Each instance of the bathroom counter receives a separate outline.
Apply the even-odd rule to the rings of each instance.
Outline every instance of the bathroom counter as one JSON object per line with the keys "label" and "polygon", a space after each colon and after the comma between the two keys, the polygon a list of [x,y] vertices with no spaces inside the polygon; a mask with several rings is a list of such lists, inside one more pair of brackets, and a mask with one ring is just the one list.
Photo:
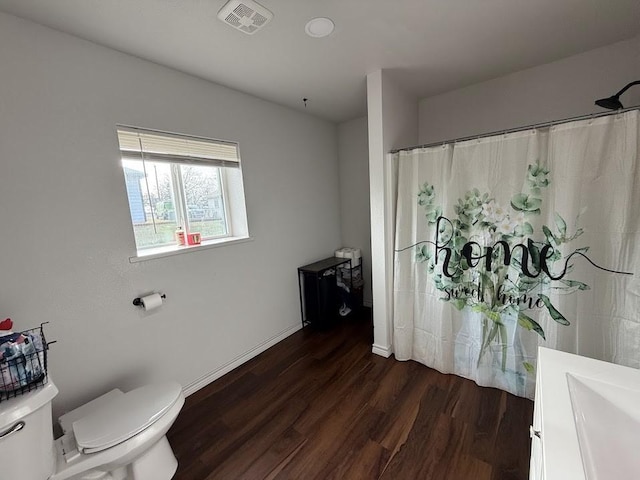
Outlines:
{"label": "bathroom counter", "polygon": [[[640,370],[540,347],[538,355],[534,418],[531,434],[532,440],[530,480],[593,480],[595,476],[587,471],[581,453],[586,447],[584,429],[594,428],[593,418],[606,417],[612,412],[623,412],[618,417],[640,420],[640,404],[636,403],[640,395]],[[613,448],[615,441],[620,441],[621,431],[615,431],[608,425],[595,425],[595,443]],[[627,453],[618,449],[608,459],[595,459],[601,462],[610,463],[619,469],[636,461],[628,457]],[[640,443],[640,430],[631,419],[626,432],[621,433],[634,442],[636,446]],[[584,397],[590,405],[596,405],[602,415],[588,416],[581,407]],[[637,478],[637,471],[623,473],[616,479]],[[576,391],[575,384],[576,380],[586,394]],[[594,456],[589,454],[587,463],[593,464]],[[583,429],[580,437],[575,419]],[[594,390],[584,385],[593,385]],[[574,411],[578,412],[577,418]]]}

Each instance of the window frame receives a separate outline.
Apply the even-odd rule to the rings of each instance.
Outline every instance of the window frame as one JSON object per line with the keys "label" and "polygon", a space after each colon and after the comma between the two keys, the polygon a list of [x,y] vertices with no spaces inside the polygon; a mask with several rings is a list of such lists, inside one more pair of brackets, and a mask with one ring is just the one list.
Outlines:
{"label": "window frame", "polygon": [[[181,167],[188,164],[174,162],[170,162],[171,179],[176,205],[176,223],[183,226],[185,231],[193,230],[189,216],[189,205]],[[226,168],[212,165],[211,166],[201,165],[202,167],[213,168],[217,168],[217,174],[220,187],[220,191],[223,205],[224,215],[225,233],[221,235],[202,237],[203,241],[220,239],[232,236],[230,213],[228,210],[228,203],[227,192],[225,186]],[[145,249],[154,247],[145,247]]]}
{"label": "window frame", "polygon": [[[177,240],[159,245],[138,246],[138,240],[129,197],[127,192],[127,202],[129,206],[130,218],[134,239],[136,255],[129,259],[134,262],[229,244],[252,240],[248,233],[247,217],[239,143],[235,142],[219,140],[183,134],[179,134],[125,125],[117,125],[116,132],[118,137],[121,166],[124,172],[124,160],[141,161],[145,180],[148,181],[147,166],[154,163],[166,163],[169,167],[169,177],[172,200],[174,207],[176,227],[182,227],[185,232],[198,231],[197,226],[193,227],[189,215],[189,205],[182,167],[190,165],[217,169],[217,178],[220,190],[220,199],[224,216],[225,234],[203,237],[201,243],[196,245],[178,245]],[[145,151],[141,138],[144,134],[148,135],[181,141],[192,141],[220,146],[232,146],[235,150],[235,160],[187,156],[181,158],[176,154],[166,154]],[[140,142],[138,151],[122,147],[121,131],[124,135],[133,134],[137,135]],[[152,205],[147,184],[147,198],[154,224],[158,218],[156,205]],[[240,232],[236,232],[234,215],[242,208]],[[238,174],[232,183],[229,170],[237,170]],[[230,192],[231,182],[238,191]]]}

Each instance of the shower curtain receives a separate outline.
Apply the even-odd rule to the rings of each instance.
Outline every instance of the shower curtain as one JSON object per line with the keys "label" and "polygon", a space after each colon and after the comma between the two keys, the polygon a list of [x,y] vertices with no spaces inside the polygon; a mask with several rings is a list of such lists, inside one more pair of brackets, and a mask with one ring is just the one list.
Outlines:
{"label": "shower curtain", "polygon": [[398,161],[398,176],[394,278],[393,350],[398,360],[413,359],[445,373],[453,373],[473,380],[480,385],[495,387],[533,399],[537,349],[540,345],[640,368],[640,198],[639,119],[638,110],[599,118],[393,154],[392,161]]}

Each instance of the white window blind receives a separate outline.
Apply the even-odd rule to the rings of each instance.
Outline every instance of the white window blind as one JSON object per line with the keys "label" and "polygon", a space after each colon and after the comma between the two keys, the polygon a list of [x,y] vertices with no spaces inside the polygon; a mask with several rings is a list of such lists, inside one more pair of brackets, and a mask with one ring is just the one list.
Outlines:
{"label": "white window blind", "polygon": [[161,133],[126,127],[118,127],[118,136],[122,158],[130,160],[139,160],[157,162],[194,164],[232,168],[239,168],[240,164],[237,144],[233,143],[174,135],[166,133]]}

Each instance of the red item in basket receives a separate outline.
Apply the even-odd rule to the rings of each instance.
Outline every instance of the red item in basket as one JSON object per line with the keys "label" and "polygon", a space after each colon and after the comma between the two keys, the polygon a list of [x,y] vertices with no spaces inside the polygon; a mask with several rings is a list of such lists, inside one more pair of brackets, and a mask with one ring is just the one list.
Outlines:
{"label": "red item in basket", "polygon": [[0,330],[11,330],[13,326],[13,323],[11,319],[9,318],[8,318],[1,322],[0,323]]}

